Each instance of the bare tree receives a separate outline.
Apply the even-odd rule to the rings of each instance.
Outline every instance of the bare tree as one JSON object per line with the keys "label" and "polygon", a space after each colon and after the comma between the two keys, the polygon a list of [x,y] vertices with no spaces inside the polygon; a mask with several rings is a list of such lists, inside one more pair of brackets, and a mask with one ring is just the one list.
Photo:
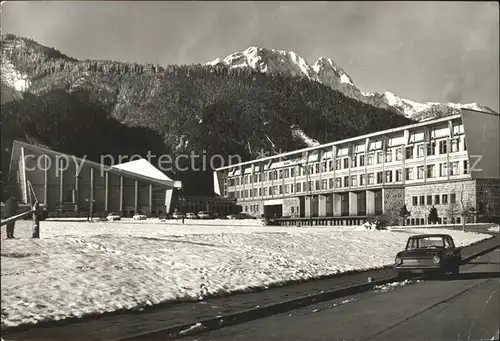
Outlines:
{"label": "bare tree", "polygon": [[450,203],[447,210],[447,216],[450,220],[453,225],[454,229],[455,228],[456,218],[461,215],[461,214],[463,211],[459,205],[460,204],[454,203]]}
{"label": "bare tree", "polygon": [[462,183],[462,188],[460,198],[460,208],[459,210],[462,222],[462,230],[465,231],[466,220],[468,220],[468,218],[472,216],[473,218],[476,214],[476,209],[471,205],[470,201],[465,201],[464,198],[464,186]]}

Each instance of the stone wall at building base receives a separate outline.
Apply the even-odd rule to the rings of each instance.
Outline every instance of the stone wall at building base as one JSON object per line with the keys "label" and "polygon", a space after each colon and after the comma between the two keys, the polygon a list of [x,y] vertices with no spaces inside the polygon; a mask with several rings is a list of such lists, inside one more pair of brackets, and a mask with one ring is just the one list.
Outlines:
{"label": "stone wall at building base", "polygon": [[[464,181],[459,181],[435,183],[428,183],[423,185],[409,186],[405,188],[405,202],[412,215],[407,219],[416,221],[416,224],[420,225],[429,223],[428,218],[432,205],[436,208],[439,218],[443,222],[462,221],[462,207],[476,207],[476,184],[475,180],[466,180]],[[465,222],[471,222],[475,219],[472,217],[468,217]],[[446,195],[447,202],[443,204],[443,195]],[[428,196],[431,196],[432,203],[428,205]],[[422,195],[425,203],[421,206],[420,202]],[[417,205],[414,205],[413,197],[417,197]],[[452,202],[452,193],[455,197],[455,203]],[[439,196],[439,203],[436,202],[436,196]]]}
{"label": "stone wall at building base", "polygon": [[483,221],[489,221],[496,222],[500,220],[500,179],[477,179],[476,182],[476,191],[477,205],[476,209],[478,214],[478,220]]}
{"label": "stone wall at building base", "polygon": [[385,188],[383,191],[384,211],[384,215],[387,219],[387,223],[391,225],[398,224],[403,222],[403,218],[399,216],[399,212],[405,203],[405,191],[402,187],[400,188]]}

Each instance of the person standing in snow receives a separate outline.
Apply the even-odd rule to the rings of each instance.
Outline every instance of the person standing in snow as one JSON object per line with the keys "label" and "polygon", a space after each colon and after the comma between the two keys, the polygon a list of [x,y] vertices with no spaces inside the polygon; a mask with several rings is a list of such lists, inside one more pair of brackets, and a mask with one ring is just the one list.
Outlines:
{"label": "person standing in snow", "polygon": [[[5,202],[4,211],[5,218],[8,218],[16,215],[18,209],[18,205],[17,201],[14,196],[12,196]],[[14,235],[15,221],[12,221],[6,224],[7,232],[7,239],[13,239]]]}
{"label": "person standing in snow", "polygon": [[40,228],[41,212],[38,201],[36,201],[33,207],[33,217],[34,223],[32,235],[32,238],[39,239],[40,237]]}

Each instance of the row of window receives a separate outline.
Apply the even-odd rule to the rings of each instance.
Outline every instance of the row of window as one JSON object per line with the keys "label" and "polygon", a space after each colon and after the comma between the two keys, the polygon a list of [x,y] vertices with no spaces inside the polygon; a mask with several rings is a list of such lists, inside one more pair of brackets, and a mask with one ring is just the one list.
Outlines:
{"label": "row of window", "polygon": [[[308,174],[316,174],[336,170],[361,167],[365,167],[365,154],[360,154],[351,158],[347,157],[340,159],[318,162],[304,166],[294,166],[290,168],[286,168],[279,170],[268,171],[244,176],[240,182],[240,177],[235,177],[229,178],[229,186],[237,186],[241,184],[247,184],[255,182],[269,181],[297,176],[302,176]],[[423,144],[405,147],[405,159],[415,159],[415,149],[417,158],[436,155],[436,142],[427,144],[427,147]],[[368,154],[366,164],[369,166],[383,163],[384,154],[381,150],[377,152]],[[459,147],[460,143],[460,139],[454,139],[450,141],[450,152],[456,152],[461,151]],[[438,154],[446,154],[448,150],[448,145],[446,140],[444,141],[439,141],[439,145]],[[385,163],[393,162],[393,150],[387,150],[385,153]],[[395,160],[398,161],[402,160],[402,146],[395,150]],[[463,142],[464,150],[466,150],[465,139]],[[423,152],[426,150],[426,154]]]}
{"label": "row of window", "polygon": [[413,196],[412,199],[412,205],[414,206],[435,205],[440,205],[455,204],[456,202],[456,194],[454,193],[449,194],[451,195],[445,194],[440,194],[423,196]]}
{"label": "row of window", "polygon": [[[406,225],[425,225],[426,223],[426,219],[422,218],[412,218],[406,220]],[[461,217],[451,217],[449,223],[454,224],[460,224],[461,222]],[[438,224],[447,224],[449,220],[445,217],[443,218],[438,218]]]}
{"label": "row of window", "polygon": [[[312,181],[298,182],[294,184],[277,185],[268,187],[264,187],[228,192],[229,198],[251,198],[272,195],[277,195],[310,191],[352,187],[387,183],[402,182],[402,169],[381,172],[332,178]],[[427,165],[426,175],[424,166],[420,166],[416,167],[416,179],[424,179],[424,174],[429,178],[436,178],[435,165]],[[415,180],[414,168],[405,168],[405,180]],[[450,163],[450,175],[459,175],[458,167],[459,161]],[[447,176],[449,167],[445,164],[441,164],[439,177]],[[468,174],[468,165],[467,160],[463,160],[463,174]]]}

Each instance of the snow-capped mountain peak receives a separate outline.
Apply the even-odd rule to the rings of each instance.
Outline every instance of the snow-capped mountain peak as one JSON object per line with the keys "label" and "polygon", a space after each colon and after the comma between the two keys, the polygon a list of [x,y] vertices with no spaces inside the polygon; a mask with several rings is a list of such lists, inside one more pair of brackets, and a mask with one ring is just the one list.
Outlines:
{"label": "snow-capped mountain peak", "polygon": [[288,51],[251,46],[245,50],[231,54],[223,59],[219,58],[205,65],[224,65],[230,68],[243,68],[248,67],[262,73],[281,73],[293,76],[305,77],[312,81],[318,82],[331,87],[349,97],[376,107],[393,110],[409,118],[420,120],[456,113],[461,108],[465,108],[489,112],[494,111],[477,103],[460,104],[452,103],[421,103],[405,99],[388,90],[383,93],[369,93],[360,91],[355,85],[351,77],[330,58],[320,57],[312,66],[303,58],[293,51]]}
{"label": "snow-capped mountain peak", "polygon": [[324,73],[332,70],[335,75],[340,78],[341,83],[349,84],[355,86],[352,80],[347,73],[335,64],[331,58],[320,57],[312,67],[313,70],[318,74]]}

